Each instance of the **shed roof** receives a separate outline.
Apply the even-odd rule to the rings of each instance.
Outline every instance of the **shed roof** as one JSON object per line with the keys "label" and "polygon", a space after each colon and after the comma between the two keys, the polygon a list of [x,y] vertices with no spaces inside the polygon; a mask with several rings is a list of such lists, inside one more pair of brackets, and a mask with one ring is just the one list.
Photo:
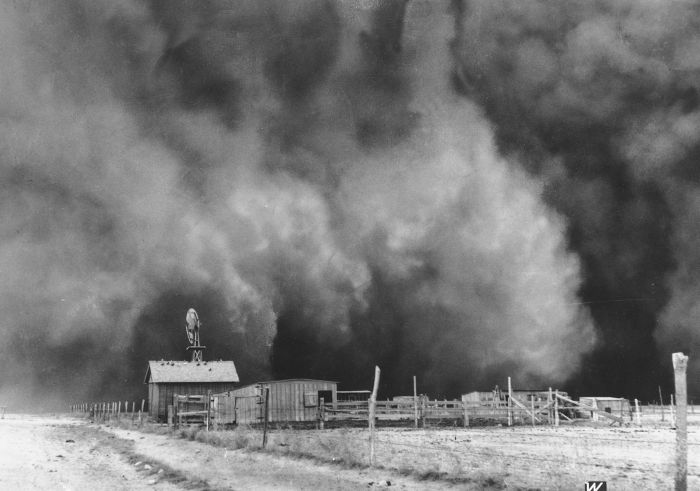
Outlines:
{"label": "shed roof", "polygon": [[295,379],[289,379],[275,380],[263,381],[249,384],[240,387],[235,390],[237,390],[246,388],[254,386],[265,385],[277,384],[288,383],[313,383],[334,384],[338,384],[338,381],[323,380],[317,379],[297,378]]}
{"label": "shed roof", "polygon": [[273,384],[278,383],[299,382],[310,382],[333,383],[338,383],[337,381],[325,380],[318,379],[298,378],[294,378],[292,379],[288,379],[274,380],[258,382],[260,384]]}
{"label": "shed roof", "polygon": [[594,396],[583,396],[578,399],[594,399],[600,401],[623,401],[627,400],[625,398],[615,397]]}
{"label": "shed roof", "polygon": [[192,383],[239,382],[239,378],[233,361],[205,361],[201,362],[179,361],[162,361],[149,361],[144,383]]}

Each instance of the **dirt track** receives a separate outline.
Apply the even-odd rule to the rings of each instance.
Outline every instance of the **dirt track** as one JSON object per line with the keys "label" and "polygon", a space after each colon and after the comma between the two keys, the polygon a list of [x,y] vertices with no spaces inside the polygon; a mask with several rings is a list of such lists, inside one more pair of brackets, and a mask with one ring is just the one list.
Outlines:
{"label": "dirt track", "polygon": [[[100,433],[76,432],[75,421],[55,418],[18,416],[10,415],[0,421],[0,489],[37,490],[93,490],[97,489],[140,490],[153,489],[148,478],[122,458],[113,446],[102,444]],[[158,489],[166,490],[178,488],[164,482]]]}
{"label": "dirt track", "polygon": [[320,465],[310,460],[288,458],[266,454],[226,449],[170,437],[112,428],[102,429],[77,419],[9,415],[0,422],[0,489],[35,490],[86,490],[105,489],[128,490],[155,489],[159,490],[200,489],[323,489],[348,490],[385,488],[411,490],[454,489],[483,489],[477,485],[462,484],[457,487],[441,482],[419,481],[383,470],[347,469],[332,465]]}

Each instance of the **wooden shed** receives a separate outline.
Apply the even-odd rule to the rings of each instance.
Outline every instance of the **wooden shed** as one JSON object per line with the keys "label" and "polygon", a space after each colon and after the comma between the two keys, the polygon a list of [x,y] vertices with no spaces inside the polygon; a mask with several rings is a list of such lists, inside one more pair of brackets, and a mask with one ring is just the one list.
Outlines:
{"label": "wooden shed", "polygon": [[235,389],[238,385],[239,378],[233,361],[204,361],[200,362],[176,361],[162,361],[149,361],[144,383],[148,384],[149,416],[159,421],[167,421],[167,405],[173,405],[173,395],[205,395],[210,391],[214,393]]}
{"label": "wooden shed", "polygon": [[265,389],[269,389],[268,412],[268,422],[292,422],[315,421],[318,414],[318,409],[321,399],[327,404],[331,404],[335,407],[337,400],[337,382],[311,379],[290,379],[286,380],[267,381],[249,385],[218,394],[214,397],[215,411],[219,424],[253,424],[262,422],[264,418],[264,399]]}
{"label": "wooden shed", "polygon": [[[621,417],[630,414],[630,404],[628,400],[624,398],[610,397],[589,396],[587,397],[580,397],[579,401],[582,405],[589,406],[616,416]],[[590,417],[593,421],[597,421],[600,419],[598,413],[594,411],[588,411],[583,410],[579,411],[579,416],[586,418]]]}
{"label": "wooden shed", "polygon": [[[468,405],[473,406],[493,406],[495,407],[507,405],[508,399],[508,394],[507,390],[500,390],[497,388],[491,391],[476,391],[461,395],[461,400]],[[530,401],[547,401],[549,396],[549,389],[520,389],[512,391],[513,398],[526,405],[529,407]],[[567,392],[559,391],[558,394],[568,398]]]}

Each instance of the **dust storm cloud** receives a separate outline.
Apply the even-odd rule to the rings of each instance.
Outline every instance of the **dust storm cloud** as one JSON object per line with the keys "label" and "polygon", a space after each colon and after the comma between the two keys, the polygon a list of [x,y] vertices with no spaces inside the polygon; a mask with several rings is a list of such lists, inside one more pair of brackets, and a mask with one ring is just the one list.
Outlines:
{"label": "dust storm cloud", "polygon": [[0,156],[2,218],[0,255],[3,349],[1,395],[27,401],[138,396],[146,359],[185,358],[184,314],[190,306],[199,310],[208,358],[234,359],[244,380],[292,376],[337,379],[347,388],[366,388],[374,363],[383,367],[383,389],[388,395],[408,391],[413,373],[432,394],[452,396],[464,390],[489,387],[511,374],[519,385],[552,384],[640,397],[654,387],[667,350],[693,347],[695,235],[697,115],[695,11],[688,3],[589,2],[265,1],[4,2],[1,7]]}

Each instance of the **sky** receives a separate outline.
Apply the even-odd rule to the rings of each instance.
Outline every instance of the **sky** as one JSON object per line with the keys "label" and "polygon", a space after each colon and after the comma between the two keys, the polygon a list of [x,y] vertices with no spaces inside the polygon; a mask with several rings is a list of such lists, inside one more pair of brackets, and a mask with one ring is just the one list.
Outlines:
{"label": "sky", "polygon": [[696,170],[700,147],[700,7],[686,1],[392,0],[209,0],[35,0],[24,2],[0,0],[0,275],[0,335],[0,399],[9,407],[53,408],[80,401],[142,399],[147,360],[186,359],[185,313],[192,307],[199,313],[206,359],[233,359],[243,382],[298,377],[338,380],[344,390],[370,388],[375,365],[382,367],[382,395],[410,394],[415,374],[421,391],[440,398],[505,385],[509,375],[515,388],[555,387],[580,395],[624,396],[650,401],[672,390],[671,352],[689,354],[689,392],[698,395],[700,290],[700,173]]}

